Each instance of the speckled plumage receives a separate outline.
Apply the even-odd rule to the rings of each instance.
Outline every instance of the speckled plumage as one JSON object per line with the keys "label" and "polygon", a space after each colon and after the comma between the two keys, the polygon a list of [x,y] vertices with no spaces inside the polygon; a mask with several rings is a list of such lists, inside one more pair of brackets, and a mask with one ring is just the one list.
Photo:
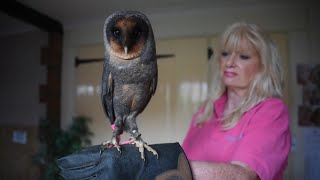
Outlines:
{"label": "speckled plumage", "polygon": [[102,80],[102,93],[101,95],[103,107],[107,116],[111,123],[115,125],[111,142],[113,145],[118,146],[119,140],[117,136],[121,134],[123,130],[127,131],[134,138],[140,138],[140,134],[136,123],[136,118],[145,108],[156,91],[158,74],[157,65],[155,44],[153,32],[150,22],[144,14],[134,11],[121,11],[111,14],[107,19],[104,26],[105,62],[104,62]]}

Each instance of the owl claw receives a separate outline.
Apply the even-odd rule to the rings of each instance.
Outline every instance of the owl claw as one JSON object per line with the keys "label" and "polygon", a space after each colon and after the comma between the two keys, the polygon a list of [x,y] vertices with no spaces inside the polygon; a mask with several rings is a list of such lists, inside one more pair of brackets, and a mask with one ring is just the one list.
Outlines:
{"label": "owl claw", "polygon": [[120,154],[121,154],[121,152],[119,144],[118,145],[117,141],[111,140],[112,141],[108,141],[102,142],[100,149],[100,156],[106,148],[109,148],[116,147]]}
{"label": "owl claw", "polygon": [[144,149],[146,149],[151,152],[154,154],[152,155],[156,155],[158,160],[158,154],[156,150],[155,150],[144,142],[141,138],[137,139],[133,138],[133,140],[132,144],[135,144],[141,154],[141,159],[143,159],[145,161]]}

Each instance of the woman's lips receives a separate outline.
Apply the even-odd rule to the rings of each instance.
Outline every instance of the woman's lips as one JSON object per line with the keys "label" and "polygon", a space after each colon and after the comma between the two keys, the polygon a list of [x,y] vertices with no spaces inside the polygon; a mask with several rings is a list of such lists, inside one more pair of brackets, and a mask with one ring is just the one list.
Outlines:
{"label": "woman's lips", "polygon": [[227,77],[233,77],[237,76],[237,73],[232,72],[224,71],[224,76]]}

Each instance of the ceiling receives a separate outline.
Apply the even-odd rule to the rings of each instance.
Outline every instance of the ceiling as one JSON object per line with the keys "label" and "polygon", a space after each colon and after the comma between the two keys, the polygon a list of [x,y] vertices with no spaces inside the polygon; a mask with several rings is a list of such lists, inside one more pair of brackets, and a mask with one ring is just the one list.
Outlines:
{"label": "ceiling", "polygon": [[[62,23],[64,27],[89,21],[106,18],[111,12],[118,10],[137,10],[148,14],[177,13],[185,11],[198,11],[202,9],[215,8],[242,7],[280,6],[286,6],[291,5],[299,6],[306,1],[304,0],[160,0],[87,0],[17,0],[21,3],[32,8],[37,11],[47,15],[52,18]],[[26,31],[36,27],[24,23],[0,12],[0,35]]]}

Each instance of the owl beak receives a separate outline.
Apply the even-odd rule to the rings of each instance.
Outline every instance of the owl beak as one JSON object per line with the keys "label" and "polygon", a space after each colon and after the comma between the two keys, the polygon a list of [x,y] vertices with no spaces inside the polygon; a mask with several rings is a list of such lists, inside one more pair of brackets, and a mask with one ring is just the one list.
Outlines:
{"label": "owl beak", "polygon": [[125,45],[124,50],[124,51],[127,56],[128,51],[128,47],[126,46]]}

